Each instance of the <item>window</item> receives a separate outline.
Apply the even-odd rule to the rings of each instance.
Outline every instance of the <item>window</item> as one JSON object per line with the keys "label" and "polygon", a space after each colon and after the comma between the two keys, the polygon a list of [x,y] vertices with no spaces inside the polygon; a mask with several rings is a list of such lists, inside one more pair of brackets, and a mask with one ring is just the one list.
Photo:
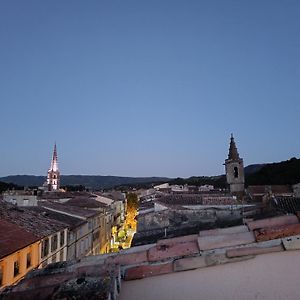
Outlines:
{"label": "window", "polygon": [[0,266],[0,286],[4,285],[3,284],[3,266]]}
{"label": "window", "polygon": [[65,241],[64,236],[65,238],[65,233],[66,232],[62,231],[60,233],[60,247],[62,247],[63,246]]}
{"label": "window", "polygon": [[92,222],[90,221],[88,221],[88,230],[91,230],[92,228]]}
{"label": "window", "polygon": [[18,260],[14,262],[14,277],[17,276],[20,272],[19,260]]}
{"label": "window", "polygon": [[64,261],[64,252],[62,249],[60,252],[60,261]]}
{"label": "window", "polygon": [[44,257],[48,255],[49,251],[49,239],[47,238],[43,240],[42,243],[42,257]]}
{"label": "window", "polygon": [[56,233],[53,237],[52,235],[51,242],[51,250],[52,252],[56,250],[57,248],[57,235]]}
{"label": "window", "polygon": [[31,253],[29,253],[31,252],[27,253],[26,260],[26,266],[28,269],[31,265]]}
{"label": "window", "polygon": [[234,167],[234,177],[237,178],[238,178],[238,168],[236,167]]}

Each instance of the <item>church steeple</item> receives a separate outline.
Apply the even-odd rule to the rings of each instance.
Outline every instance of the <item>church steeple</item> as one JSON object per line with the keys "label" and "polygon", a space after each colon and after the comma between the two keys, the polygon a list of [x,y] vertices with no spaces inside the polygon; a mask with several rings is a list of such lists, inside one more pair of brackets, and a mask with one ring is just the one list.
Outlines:
{"label": "church steeple", "polygon": [[54,145],[54,149],[51,163],[51,168],[49,168],[53,171],[57,171],[58,169],[57,151],[56,142]]}
{"label": "church steeple", "polygon": [[240,159],[234,139],[233,134],[231,134],[230,145],[229,150],[228,159],[235,160],[236,160]]}
{"label": "church steeple", "polygon": [[244,183],[245,181],[244,176],[244,172],[243,159],[239,157],[239,155],[234,139],[233,134],[231,134],[229,150],[228,158],[225,161],[225,169],[227,182],[230,187],[230,191],[232,194],[241,195],[244,193]]}
{"label": "church steeple", "polygon": [[59,190],[60,184],[60,173],[58,167],[57,150],[56,143],[55,143],[52,157],[50,169],[48,171],[47,180],[48,190],[50,191],[54,191]]}

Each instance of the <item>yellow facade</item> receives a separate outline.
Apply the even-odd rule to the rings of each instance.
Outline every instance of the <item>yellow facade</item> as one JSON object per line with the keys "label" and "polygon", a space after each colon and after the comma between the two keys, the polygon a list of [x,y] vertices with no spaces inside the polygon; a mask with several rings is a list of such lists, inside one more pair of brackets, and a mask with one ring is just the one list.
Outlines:
{"label": "yellow facade", "polygon": [[0,282],[0,288],[10,285],[14,284],[21,279],[30,271],[35,268],[39,266],[39,246],[40,242],[39,241],[32,244],[1,259],[0,260],[0,280],[3,282]]}

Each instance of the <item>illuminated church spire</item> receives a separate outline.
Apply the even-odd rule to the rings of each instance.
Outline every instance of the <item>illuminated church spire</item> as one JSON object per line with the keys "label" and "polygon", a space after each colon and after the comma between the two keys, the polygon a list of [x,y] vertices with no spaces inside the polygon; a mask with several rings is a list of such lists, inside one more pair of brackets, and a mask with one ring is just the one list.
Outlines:
{"label": "illuminated church spire", "polygon": [[57,153],[56,143],[55,142],[54,149],[52,158],[50,170],[55,171],[59,170],[58,169]]}
{"label": "illuminated church spire", "polygon": [[47,180],[48,190],[50,191],[54,191],[59,190],[60,184],[60,173],[58,168],[57,149],[56,144],[55,142],[54,149],[50,168],[48,171]]}

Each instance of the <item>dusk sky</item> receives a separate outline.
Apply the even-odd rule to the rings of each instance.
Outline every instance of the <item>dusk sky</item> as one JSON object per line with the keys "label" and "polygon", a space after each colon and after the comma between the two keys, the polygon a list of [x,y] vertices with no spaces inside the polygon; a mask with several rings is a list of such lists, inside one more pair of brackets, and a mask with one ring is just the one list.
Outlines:
{"label": "dusk sky", "polygon": [[285,160],[294,156],[299,158],[300,148],[299,125],[300,107],[300,0],[214,1],[139,0],[133,1],[62,1],[1,0],[0,5],[0,88],[1,110],[0,176],[20,174],[47,175],[54,143],[57,142],[59,165],[62,174],[188,177],[194,175],[216,175],[224,173],[223,161],[227,158],[230,134],[234,134],[240,155],[244,160],[245,165]]}

